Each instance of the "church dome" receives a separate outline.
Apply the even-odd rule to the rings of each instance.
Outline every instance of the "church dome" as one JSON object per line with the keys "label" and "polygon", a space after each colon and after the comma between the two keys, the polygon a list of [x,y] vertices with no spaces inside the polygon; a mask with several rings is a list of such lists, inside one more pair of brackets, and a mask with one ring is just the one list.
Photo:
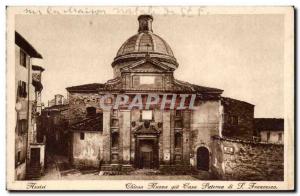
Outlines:
{"label": "church dome", "polygon": [[118,51],[117,56],[120,56],[132,53],[158,53],[171,56],[172,57],[174,57],[173,53],[170,47],[162,38],[155,34],[151,32],[141,32],[129,38],[121,47]]}
{"label": "church dome", "polygon": [[120,61],[129,60],[135,58],[145,58],[146,54],[153,58],[157,58],[161,60],[169,62],[177,66],[177,62],[172,51],[170,47],[165,40],[164,40],[159,36],[153,33],[152,26],[153,17],[150,15],[140,15],[138,18],[139,24],[139,28],[137,34],[131,37],[120,47],[114,60],[113,65]]}

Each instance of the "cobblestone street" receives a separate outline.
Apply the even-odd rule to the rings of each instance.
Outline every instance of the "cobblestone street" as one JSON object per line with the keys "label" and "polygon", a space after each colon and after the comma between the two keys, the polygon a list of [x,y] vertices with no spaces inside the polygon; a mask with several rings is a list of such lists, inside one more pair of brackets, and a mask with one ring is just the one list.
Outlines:
{"label": "cobblestone street", "polygon": [[[162,175],[152,174],[155,170],[149,171],[151,170],[138,170],[134,171],[131,175],[107,175],[103,172],[99,172],[98,170],[81,170],[81,171],[71,167],[70,166],[67,159],[65,157],[61,156],[54,155],[50,155],[47,162],[47,167],[44,174],[40,180],[197,180],[201,179],[198,175],[193,176],[189,175]],[[202,174],[201,173],[201,177],[208,178],[208,173]],[[144,174],[147,173],[147,175]]]}

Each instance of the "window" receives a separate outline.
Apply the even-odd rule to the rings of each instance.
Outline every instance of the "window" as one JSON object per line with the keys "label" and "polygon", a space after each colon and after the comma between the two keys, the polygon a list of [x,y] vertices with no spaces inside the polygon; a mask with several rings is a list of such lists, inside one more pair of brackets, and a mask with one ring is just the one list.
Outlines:
{"label": "window", "polygon": [[182,146],[182,134],[180,133],[176,133],[175,136],[175,148],[181,148]]}
{"label": "window", "polygon": [[282,140],[282,133],[279,133],[278,136],[278,141],[281,142]]}
{"label": "window", "polygon": [[119,126],[119,122],[118,119],[112,119],[111,123],[111,127],[118,127]]}
{"label": "window", "polygon": [[236,126],[239,124],[239,117],[235,115],[230,115],[229,113],[228,115],[224,115],[224,119],[225,117],[224,121],[231,125]]}
{"label": "window", "polygon": [[175,110],[175,116],[177,117],[181,117],[182,115],[182,111],[178,110]]}
{"label": "window", "polygon": [[21,119],[23,120],[18,120],[18,125],[17,129],[18,131],[18,135],[20,135],[27,132],[27,120],[25,119]]}
{"label": "window", "polygon": [[231,119],[231,124],[234,125],[238,125],[238,116],[232,116]]}
{"label": "window", "polygon": [[99,131],[103,132],[103,113],[99,113],[100,119],[99,127]]}
{"label": "window", "polygon": [[175,123],[175,128],[182,128],[183,126],[182,120],[180,119],[178,120],[176,120]]}
{"label": "window", "polygon": [[94,107],[88,107],[86,108],[87,114],[87,116],[95,116],[96,114],[96,108]]}
{"label": "window", "polygon": [[118,147],[119,139],[119,134],[116,132],[114,132],[114,134],[113,132],[111,136],[112,140],[112,146],[113,148],[117,148]]}
{"label": "window", "polygon": [[25,68],[26,66],[26,53],[24,51],[20,50],[20,65],[24,66]]}
{"label": "window", "polygon": [[18,84],[18,96],[21,97],[26,98],[27,96],[27,87],[26,82],[22,81],[19,81]]}
{"label": "window", "polygon": [[18,151],[17,156],[17,163],[20,163],[21,161],[21,151]]}
{"label": "window", "polygon": [[116,117],[118,114],[118,110],[112,110],[112,115]]}
{"label": "window", "polygon": [[80,135],[80,140],[84,140],[85,139],[85,135],[84,132],[81,132]]}
{"label": "window", "polygon": [[152,115],[153,117],[152,110],[143,110],[142,113],[142,120],[152,120]]}
{"label": "window", "polygon": [[270,139],[270,132],[267,132],[267,141],[271,140]]}

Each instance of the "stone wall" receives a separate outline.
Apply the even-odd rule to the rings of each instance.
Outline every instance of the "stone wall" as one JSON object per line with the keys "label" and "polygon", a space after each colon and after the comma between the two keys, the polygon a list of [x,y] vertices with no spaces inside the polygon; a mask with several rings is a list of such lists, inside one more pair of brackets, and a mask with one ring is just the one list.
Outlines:
{"label": "stone wall", "polygon": [[101,109],[100,108],[100,95],[96,93],[70,93],[68,94],[69,100],[69,111],[68,109],[69,124],[72,124],[82,120],[86,117],[87,113],[86,108],[89,107],[95,107],[97,110],[98,113]]}
{"label": "stone wall", "polygon": [[223,97],[221,102],[223,107],[223,120],[222,135],[223,137],[240,139],[244,139],[251,140],[253,135],[254,125],[254,105],[250,104],[246,102],[233,99],[229,98],[225,98]]}
{"label": "stone wall", "polygon": [[283,180],[284,172],[284,146],[280,144],[256,143],[248,141],[235,140],[225,139],[217,137],[213,137],[212,154],[212,171],[219,179],[228,180],[246,180],[269,181],[279,181]]}
{"label": "stone wall", "polygon": [[72,138],[73,142],[72,155],[73,153],[72,161],[74,166],[80,168],[86,168],[90,167],[99,168],[100,164],[100,160],[103,160],[103,141],[102,143],[103,138],[100,132],[90,132],[84,131],[84,138],[82,141],[80,138],[80,133],[82,132],[73,132],[73,136]]}

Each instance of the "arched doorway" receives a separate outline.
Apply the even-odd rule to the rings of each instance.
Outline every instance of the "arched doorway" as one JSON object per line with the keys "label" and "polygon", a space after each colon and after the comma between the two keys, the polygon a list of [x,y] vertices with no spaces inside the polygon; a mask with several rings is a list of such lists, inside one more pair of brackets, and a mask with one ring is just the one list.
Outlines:
{"label": "arched doorway", "polygon": [[199,170],[203,170],[208,171],[209,169],[209,152],[207,148],[205,147],[199,147],[197,150],[197,169]]}

